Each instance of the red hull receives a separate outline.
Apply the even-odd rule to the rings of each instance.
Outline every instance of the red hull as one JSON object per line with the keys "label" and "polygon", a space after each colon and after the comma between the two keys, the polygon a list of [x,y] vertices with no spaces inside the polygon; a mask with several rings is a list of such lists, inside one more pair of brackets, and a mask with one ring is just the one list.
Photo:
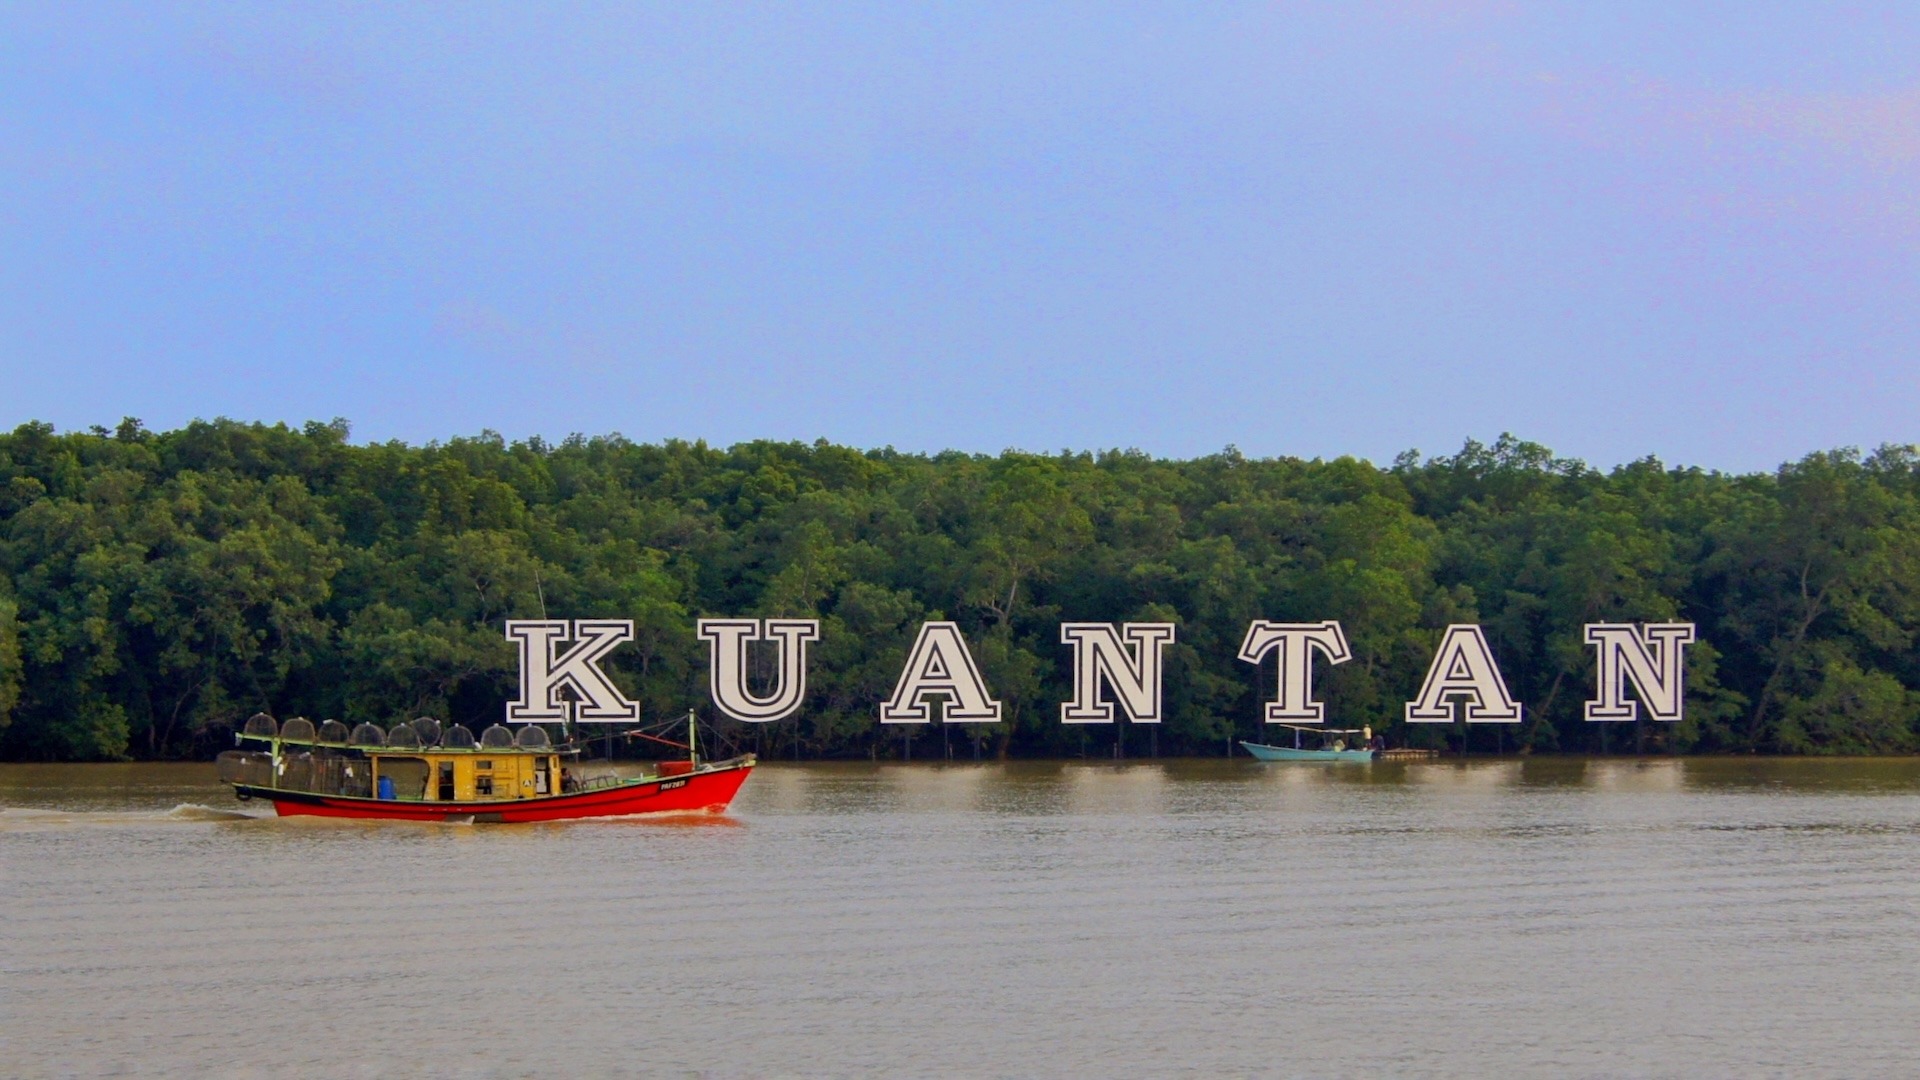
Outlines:
{"label": "red hull", "polygon": [[477,822],[535,822],[645,814],[688,813],[723,813],[754,766],[751,760],[678,776],[658,777],[590,791],[516,800],[461,803],[389,800],[293,792],[235,784],[239,797],[272,800],[279,816],[312,816],[441,822],[470,819]]}

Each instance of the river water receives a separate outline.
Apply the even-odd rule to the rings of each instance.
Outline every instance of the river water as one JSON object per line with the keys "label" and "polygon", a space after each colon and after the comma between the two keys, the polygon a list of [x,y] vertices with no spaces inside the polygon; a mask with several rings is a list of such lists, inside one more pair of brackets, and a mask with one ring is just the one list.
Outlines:
{"label": "river water", "polygon": [[1216,762],[763,765],[725,819],[446,826],[277,820],[230,800],[206,765],[0,766],[0,1047],[7,1075],[438,1076],[606,1075],[1169,1076],[1891,1076],[1920,1074],[1920,760],[1504,760],[1334,766]]}

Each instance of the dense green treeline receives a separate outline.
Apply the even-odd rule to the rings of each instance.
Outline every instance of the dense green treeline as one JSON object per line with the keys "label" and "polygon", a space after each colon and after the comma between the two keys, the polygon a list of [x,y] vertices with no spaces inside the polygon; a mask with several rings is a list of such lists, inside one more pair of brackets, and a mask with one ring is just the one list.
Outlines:
{"label": "dense green treeline", "polygon": [[[1185,462],[1130,453],[927,456],[788,443],[638,445],[617,437],[509,444],[492,434],[422,447],[349,444],[344,422],[293,428],[221,421],[153,434],[134,421],[75,434],[32,423],[0,436],[0,747],[6,758],[86,759],[206,754],[226,744],[229,727],[254,711],[381,721],[422,714],[488,724],[514,689],[514,656],[500,629],[505,617],[633,618],[639,637],[608,665],[654,716],[707,708],[704,649],[692,626],[701,615],[821,617],[806,708],[797,720],[728,732],[765,752],[819,757],[949,753],[1079,754],[1220,753],[1231,736],[1255,736],[1267,675],[1234,658],[1251,619],[1341,620],[1356,658],[1316,678],[1335,722],[1383,729],[1397,742],[1485,749],[1893,753],[1920,748],[1920,458],[1912,447],[1814,454],[1771,475],[1733,476],[1639,461],[1604,474],[1509,437],[1438,459],[1405,454],[1388,469],[1357,461],[1252,460],[1233,451]],[[1057,642],[1061,620],[1178,622],[1165,681],[1170,718],[1158,728],[1061,726],[1070,652]],[[1693,620],[1686,722],[1677,726],[1587,724],[1580,713],[1594,680],[1584,622]],[[883,728],[874,720],[920,621],[958,619],[1008,719],[992,727]],[[1399,718],[1448,622],[1482,622],[1526,718],[1522,725],[1407,729]]]}

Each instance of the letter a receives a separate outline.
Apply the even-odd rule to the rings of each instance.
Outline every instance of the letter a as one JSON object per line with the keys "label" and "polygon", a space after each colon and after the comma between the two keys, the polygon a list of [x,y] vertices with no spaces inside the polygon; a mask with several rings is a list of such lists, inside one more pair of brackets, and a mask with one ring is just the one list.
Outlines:
{"label": "letter a", "polygon": [[1250,624],[1238,658],[1257,665],[1269,651],[1279,650],[1275,700],[1265,706],[1266,723],[1320,724],[1324,722],[1325,704],[1312,700],[1312,651],[1319,651],[1334,665],[1350,661],[1352,655],[1339,622],[1287,624],[1257,620]]}
{"label": "letter a", "polygon": [[997,722],[1001,719],[1001,704],[991,698],[955,621],[938,621],[923,623],[891,698],[880,706],[880,723],[927,723],[930,719],[926,698],[940,695],[948,700],[942,722],[958,723]]}
{"label": "letter a", "polygon": [[[592,722],[597,723],[631,722],[640,719],[639,703],[627,699],[598,666],[598,661],[620,644],[632,640],[635,632],[631,620],[573,620],[570,634],[576,643],[562,655],[554,656],[557,643],[570,635],[567,620],[508,620],[505,625],[505,636],[517,642],[520,662],[519,698],[506,705],[506,721],[512,723]],[[560,700],[556,695],[563,685],[572,690],[578,701]]]}
{"label": "letter a", "polygon": [[1408,723],[1451,723],[1455,718],[1450,696],[1463,695],[1469,698],[1465,719],[1470,723],[1520,723],[1521,708],[1512,700],[1480,626],[1471,624],[1455,624],[1448,626],[1416,701],[1406,703],[1405,718]]}
{"label": "letter a", "polygon": [[[1162,651],[1165,644],[1175,638],[1175,626],[1170,623],[1126,623],[1118,633],[1111,623],[1065,623],[1060,626],[1061,643],[1074,645],[1074,700],[1061,706],[1062,723],[1111,723],[1114,719],[1112,703],[1100,700],[1102,677],[1117,693],[1132,723],[1159,723],[1162,718]],[[1122,644],[1123,634],[1131,649]]]}
{"label": "letter a", "polygon": [[[709,642],[711,695],[718,710],[735,719],[748,722],[771,722],[786,718],[799,708],[805,696],[806,674],[806,643],[819,639],[819,620],[700,619],[697,624],[697,636]],[[747,691],[747,641],[777,641],[778,675],[770,695],[756,696]]]}
{"label": "letter a", "polygon": [[1682,719],[1684,689],[1682,648],[1696,639],[1694,623],[1647,624],[1637,629],[1633,624],[1586,624],[1585,642],[1598,647],[1598,700],[1585,702],[1585,719],[1590,722],[1638,720],[1637,703],[1626,698],[1626,682],[1630,679],[1640,700],[1645,703],[1653,720],[1676,723]]}

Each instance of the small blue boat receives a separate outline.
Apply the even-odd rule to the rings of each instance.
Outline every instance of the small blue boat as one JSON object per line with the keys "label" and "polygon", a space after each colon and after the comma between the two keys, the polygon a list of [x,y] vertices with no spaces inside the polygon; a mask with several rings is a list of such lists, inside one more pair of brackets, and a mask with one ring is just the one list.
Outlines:
{"label": "small blue boat", "polygon": [[[1282,725],[1295,731],[1295,745],[1291,748],[1241,741],[1240,745],[1257,760],[1265,762],[1370,762],[1376,757],[1375,751],[1366,747],[1362,739],[1360,748],[1348,748],[1345,743],[1331,737],[1342,735],[1361,735],[1365,740],[1371,737],[1371,729],[1328,729]],[[1319,734],[1327,745],[1317,749],[1303,748],[1299,745],[1302,731]]]}
{"label": "small blue boat", "polygon": [[1255,758],[1264,762],[1296,761],[1317,762],[1368,762],[1374,760],[1375,752],[1371,750],[1298,749],[1272,746],[1243,741],[1239,744]]}

